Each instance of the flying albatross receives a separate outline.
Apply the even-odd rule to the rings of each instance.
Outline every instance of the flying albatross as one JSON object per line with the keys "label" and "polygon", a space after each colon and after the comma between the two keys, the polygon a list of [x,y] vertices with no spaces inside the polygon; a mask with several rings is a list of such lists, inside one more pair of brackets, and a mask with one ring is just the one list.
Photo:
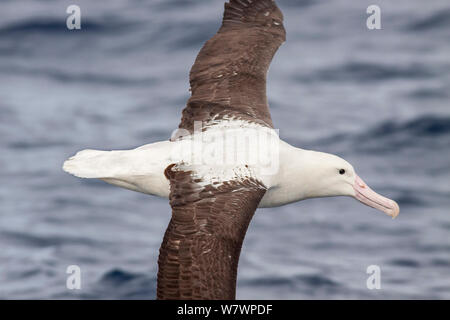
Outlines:
{"label": "flying albatross", "polygon": [[273,56],[286,37],[282,13],[273,0],[230,0],[225,5],[223,22],[218,32],[203,46],[190,72],[191,97],[182,113],[181,123],[170,140],[149,144],[132,150],[118,151],[83,150],[67,160],[62,167],[65,171],[81,178],[96,178],[127,189],[171,199],[172,216],[161,245],[158,263],[157,299],[235,299],[238,260],[246,231],[257,207],[275,207],[309,198],[336,196],[350,196],[395,218],[400,211],[397,203],[372,191],[355,172],[351,164],[335,155],[296,148],[279,139],[271,120],[266,94],[266,75]]}

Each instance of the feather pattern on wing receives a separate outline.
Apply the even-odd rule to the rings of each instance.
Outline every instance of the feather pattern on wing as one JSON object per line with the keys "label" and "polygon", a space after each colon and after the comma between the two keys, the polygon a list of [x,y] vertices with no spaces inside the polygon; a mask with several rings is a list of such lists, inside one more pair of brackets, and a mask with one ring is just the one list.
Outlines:
{"label": "feather pattern on wing", "polygon": [[157,299],[235,299],[235,294],[237,269],[241,247],[246,231],[256,209],[266,190],[263,184],[250,177],[225,182],[217,186],[202,184],[199,177],[192,171],[183,166],[172,164],[165,171],[166,176],[170,181],[171,190],[170,197],[170,203],[172,207],[172,216],[160,249],[157,294]]}
{"label": "feather pattern on wing", "polygon": [[199,53],[190,73],[190,82],[192,94],[183,113],[179,128],[188,130],[192,133],[194,121],[202,121],[206,123],[212,119],[217,120],[230,118],[250,121],[269,127],[273,127],[266,95],[266,78],[268,69],[274,55],[281,44],[285,41],[286,35],[283,23],[283,16],[273,0],[230,0],[225,6],[223,21],[222,25],[217,34],[207,41]]}

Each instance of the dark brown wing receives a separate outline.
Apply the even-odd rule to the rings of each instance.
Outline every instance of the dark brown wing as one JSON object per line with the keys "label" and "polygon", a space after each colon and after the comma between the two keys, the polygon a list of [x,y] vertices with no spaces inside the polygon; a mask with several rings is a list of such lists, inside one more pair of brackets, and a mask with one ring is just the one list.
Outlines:
{"label": "dark brown wing", "polygon": [[230,0],[225,6],[224,16],[222,25],[217,34],[208,41],[201,50],[190,72],[190,82],[192,94],[183,113],[180,128],[192,131],[194,121],[207,121],[213,118],[220,119],[225,115],[260,123],[269,127],[273,127],[266,96],[266,75],[272,59],[278,48],[285,40],[285,30],[283,24],[283,16],[273,0]]}
{"label": "dark brown wing", "polygon": [[167,229],[160,249],[157,294],[158,299],[235,299],[235,293],[237,268],[242,243],[250,221],[256,209],[266,190],[264,186],[252,178],[241,181],[229,181],[217,187],[199,185],[190,171],[182,171],[171,165],[165,170],[171,186],[170,201],[172,208],[172,218]]}

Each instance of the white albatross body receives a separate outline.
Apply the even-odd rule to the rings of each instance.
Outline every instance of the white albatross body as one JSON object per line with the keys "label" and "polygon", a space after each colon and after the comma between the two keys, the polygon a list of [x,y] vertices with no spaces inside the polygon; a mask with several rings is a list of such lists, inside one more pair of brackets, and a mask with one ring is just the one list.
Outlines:
{"label": "white albatross body", "polygon": [[[80,178],[97,178],[113,185],[150,195],[169,198],[170,192],[170,184],[164,174],[165,169],[172,163],[183,163],[187,167],[195,167],[196,173],[205,185],[248,178],[248,174],[265,185],[267,191],[258,206],[259,208],[276,207],[310,198],[336,196],[347,196],[356,198],[365,204],[381,210],[394,218],[398,215],[399,209],[395,202],[376,194],[362,182],[348,162],[341,158],[331,154],[297,148],[279,139],[274,130],[254,124],[227,120],[221,125],[216,123],[214,127],[201,133],[203,140],[195,144],[195,134],[180,140],[155,142],[130,150],[105,151],[93,150],[84,150],[79,152],[64,163],[63,170]],[[260,149],[270,149],[276,143],[277,147],[272,164],[276,166],[275,170],[263,170],[258,164],[248,165],[248,157],[226,164],[209,162],[205,165],[205,159],[192,160],[193,153],[199,148],[192,147],[193,143],[204,150],[214,149],[214,144],[221,146],[217,138],[225,130],[232,131],[231,136],[237,138],[253,134],[257,131],[270,132],[273,140],[268,141],[266,146],[237,143],[225,151],[238,156],[245,151],[249,154],[260,153]],[[368,202],[364,196],[358,198],[357,179],[364,185],[363,191],[369,191],[372,198]],[[346,170],[344,175],[335,174],[342,169]]]}

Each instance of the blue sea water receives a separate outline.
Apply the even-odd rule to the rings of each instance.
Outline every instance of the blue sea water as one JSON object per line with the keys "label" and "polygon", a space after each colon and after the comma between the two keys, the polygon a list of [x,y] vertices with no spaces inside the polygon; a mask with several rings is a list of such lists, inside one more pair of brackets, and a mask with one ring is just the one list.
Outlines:
{"label": "blue sea water", "polygon": [[[401,206],[400,216],[394,220],[349,198],[313,199],[278,208],[258,210],[247,233],[239,266],[237,298],[245,299],[450,299],[450,5],[448,0],[344,1],[278,0],[279,7],[284,11],[288,39],[276,56],[269,72],[268,93],[273,120],[283,139],[296,146],[338,154],[352,163],[361,177],[375,190],[396,200]],[[0,4],[0,299],[154,299],[155,295],[158,249],[171,214],[168,201],[116,188],[99,181],[81,180],[64,173],[61,168],[63,161],[80,149],[126,149],[168,138],[179,122],[182,109],[189,95],[188,72],[202,44],[218,30],[224,0],[118,0],[100,1],[78,0],[2,0]],[[66,8],[72,4],[80,5],[82,12],[82,30],[69,32],[66,27]],[[376,3],[381,7],[382,29],[370,31],[366,27],[366,7]],[[82,290],[67,290],[66,267],[78,264],[82,271]],[[378,265],[381,269],[381,290],[367,290],[368,265]]]}

